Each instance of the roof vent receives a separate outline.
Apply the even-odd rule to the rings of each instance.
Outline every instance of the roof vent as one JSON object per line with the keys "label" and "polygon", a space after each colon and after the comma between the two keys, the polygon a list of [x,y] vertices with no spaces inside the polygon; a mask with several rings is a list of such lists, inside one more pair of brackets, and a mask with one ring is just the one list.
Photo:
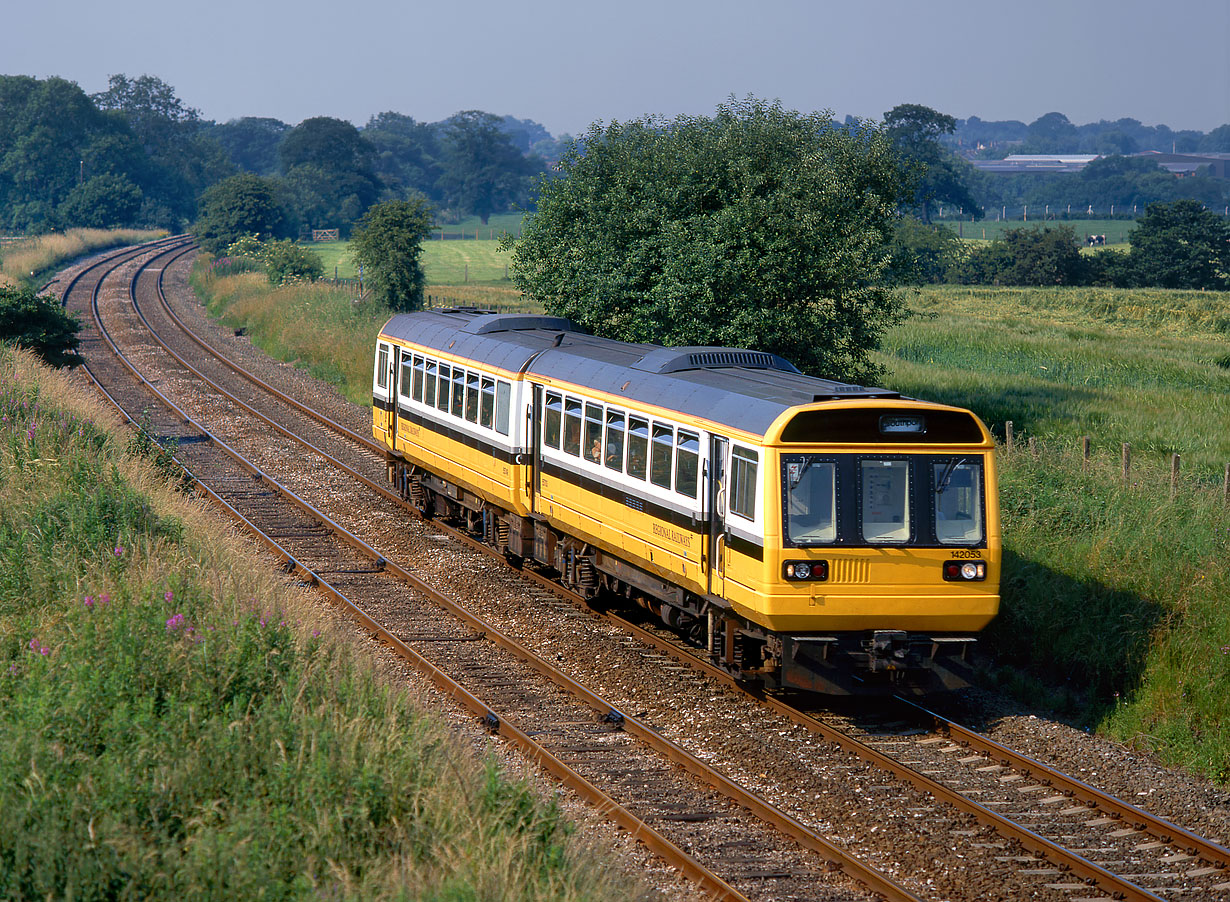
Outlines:
{"label": "roof vent", "polygon": [[733,368],[770,369],[793,373],[800,372],[785,359],[773,354],[742,349],[713,347],[682,347],[678,348],[664,348],[652,350],[631,366],[636,369],[652,373],[663,374],[698,369]]}
{"label": "roof vent", "polygon": [[528,314],[510,314],[484,313],[476,316],[459,331],[479,335],[505,331],[537,330],[539,329],[557,332],[584,332],[567,318]]}

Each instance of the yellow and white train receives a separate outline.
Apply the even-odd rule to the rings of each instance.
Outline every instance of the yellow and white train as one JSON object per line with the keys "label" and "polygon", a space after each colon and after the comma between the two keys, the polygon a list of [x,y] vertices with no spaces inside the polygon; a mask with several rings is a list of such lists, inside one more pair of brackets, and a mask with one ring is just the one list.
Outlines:
{"label": "yellow and white train", "polygon": [[566,319],[455,308],[393,316],[377,341],[373,387],[373,435],[387,447],[390,480],[423,512],[464,521],[471,533],[515,558],[554,570],[561,582],[591,598],[607,592],[637,601],[708,647],[712,659],[740,677],[774,687],[833,693],[892,690],[923,691],[961,684],[967,647],[997,612],[1001,549],[993,440],[980,420],[967,410],[903,398],[897,393],[807,377],[778,356],[740,349],[638,345],[589,336]]}

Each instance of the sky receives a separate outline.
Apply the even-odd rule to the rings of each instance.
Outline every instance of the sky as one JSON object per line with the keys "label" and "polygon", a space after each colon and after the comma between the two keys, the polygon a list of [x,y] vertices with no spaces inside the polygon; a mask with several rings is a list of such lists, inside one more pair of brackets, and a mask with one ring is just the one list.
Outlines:
{"label": "sky", "polygon": [[106,90],[109,74],[154,75],[174,87],[180,100],[216,122],[247,116],[269,116],[293,124],[313,116],[334,116],[361,126],[374,114],[392,110],[429,123],[470,108],[537,121],[554,135],[583,133],[590,124],[654,115],[709,114],[730,96],[779,100],[787,109],[878,119],[899,103],[919,103],[959,118],[1034,120],[1047,112],[1060,111],[1076,124],[1124,118],[1206,132],[1230,121],[1230,0],[1019,0],[1011,3],[908,0],[622,0],[604,3],[549,0],[216,0],[200,6],[153,0],[110,0],[106,3],[0,0],[6,38],[0,56],[0,74],[66,77],[90,93]]}

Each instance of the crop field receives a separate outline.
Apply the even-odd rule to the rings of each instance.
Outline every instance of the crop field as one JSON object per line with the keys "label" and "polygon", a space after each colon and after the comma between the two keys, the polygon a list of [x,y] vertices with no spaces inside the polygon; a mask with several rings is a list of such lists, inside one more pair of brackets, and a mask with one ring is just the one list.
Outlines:
{"label": "crop field", "polygon": [[946,226],[967,240],[992,240],[1013,229],[1066,225],[1071,226],[1079,239],[1083,240],[1089,235],[1105,235],[1107,245],[1129,244],[1130,234],[1136,224],[1135,220],[1057,219],[1046,220],[1041,216],[1026,221],[1018,220],[996,220],[992,214],[991,218],[975,222],[966,221],[936,220],[937,224]]}

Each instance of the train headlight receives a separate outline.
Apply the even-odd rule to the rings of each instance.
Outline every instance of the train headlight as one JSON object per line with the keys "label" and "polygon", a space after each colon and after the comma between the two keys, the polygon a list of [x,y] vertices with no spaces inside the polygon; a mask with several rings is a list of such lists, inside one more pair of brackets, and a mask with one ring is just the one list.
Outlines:
{"label": "train headlight", "polygon": [[795,581],[819,581],[826,580],[828,575],[828,561],[785,561],[783,567],[783,574],[786,580]]}
{"label": "train headlight", "polygon": [[976,581],[985,580],[987,571],[985,562],[980,560],[972,561],[947,561],[943,567],[943,575],[945,580],[952,581]]}

